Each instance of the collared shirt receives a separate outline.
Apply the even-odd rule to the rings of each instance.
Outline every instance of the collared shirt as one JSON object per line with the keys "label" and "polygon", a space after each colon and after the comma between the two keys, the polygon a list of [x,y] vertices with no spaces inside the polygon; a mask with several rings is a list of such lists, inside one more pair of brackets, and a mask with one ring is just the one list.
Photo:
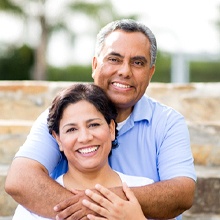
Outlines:
{"label": "collared shirt", "polygon": [[[196,175],[195,173],[188,129],[184,117],[179,113],[173,109],[162,104],[144,95],[134,107],[133,111],[127,121],[119,131],[118,138],[119,147],[113,150],[108,162],[114,170],[130,175],[146,177],[152,179],[156,182],[161,180],[165,180],[180,176],[185,176],[196,180]],[[25,157],[33,159],[39,162],[46,167],[51,176],[56,178],[67,171],[67,162],[64,157],[60,152],[57,144],[54,138],[48,133],[47,122],[48,110],[45,110],[35,122],[27,139],[16,155],[16,157]]]}
{"label": "collared shirt", "polygon": [[[119,146],[115,149],[113,149],[109,161],[112,168],[118,171],[129,175],[142,176],[153,179],[155,182],[168,179],[179,176],[186,176],[196,180],[196,177],[193,163],[193,159],[190,146],[189,132],[183,116],[175,110],[160,103],[144,95],[135,106],[132,113],[123,127],[119,130],[118,139]],[[65,158],[60,152],[55,139],[49,134],[47,126],[48,109],[41,114],[35,122],[25,142],[16,155],[16,157],[25,157],[33,159],[45,166],[53,178],[56,178],[67,171],[67,162]]]}
{"label": "collared shirt", "polygon": [[144,176],[153,179],[155,182],[181,176],[186,176],[196,180],[196,176],[194,168],[192,153],[191,151],[189,134],[187,126],[183,116],[175,110],[160,103],[144,95],[135,106],[132,113],[123,127],[119,130],[118,139],[119,147],[113,150],[109,160],[111,167],[116,170],[124,173],[130,175]]}

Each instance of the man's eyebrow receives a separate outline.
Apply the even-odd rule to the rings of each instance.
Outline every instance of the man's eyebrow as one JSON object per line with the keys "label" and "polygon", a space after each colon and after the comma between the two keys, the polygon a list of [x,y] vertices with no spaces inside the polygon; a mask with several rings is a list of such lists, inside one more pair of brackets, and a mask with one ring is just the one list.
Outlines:
{"label": "man's eyebrow", "polygon": [[132,57],[131,60],[142,60],[142,61],[147,63],[148,62],[146,58],[143,56],[134,56],[136,57]]}
{"label": "man's eyebrow", "polygon": [[[140,60],[146,63],[148,62],[145,56],[135,56],[131,58],[132,61],[139,60]],[[109,53],[108,56],[111,55],[116,56],[122,58],[124,58],[124,56],[123,56],[119,53],[113,51]]]}
{"label": "man's eyebrow", "polygon": [[107,55],[111,55],[123,58],[123,56],[119,53],[113,51],[111,52]]}

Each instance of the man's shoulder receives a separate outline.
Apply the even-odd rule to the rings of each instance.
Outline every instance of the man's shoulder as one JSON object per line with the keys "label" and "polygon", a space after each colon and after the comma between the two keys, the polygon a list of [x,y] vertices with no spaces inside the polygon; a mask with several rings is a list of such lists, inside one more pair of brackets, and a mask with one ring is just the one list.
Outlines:
{"label": "man's shoulder", "polygon": [[162,103],[146,95],[144,95],[135,105],[133,114],[136,121],[146,119],[147,121],[151,121],[154,119],[162,118],[164,119],[168,117],[173,116],[182,117],[181,113],[180,113],[173,108]]}
{"label": "man's shoulder", "polygon": [[182,114],[177,110],[171,106],[165,104],[153,98],[149,97],[145,95],[144,94],[143,99],[141,104],[146,106],[147,107],[151,106],[151,108],[154,112],[157,111],[161,112],[161,114],[165,114],[169,113],[169,114],[173,113],[171,114],[176,114],[182,116]]}

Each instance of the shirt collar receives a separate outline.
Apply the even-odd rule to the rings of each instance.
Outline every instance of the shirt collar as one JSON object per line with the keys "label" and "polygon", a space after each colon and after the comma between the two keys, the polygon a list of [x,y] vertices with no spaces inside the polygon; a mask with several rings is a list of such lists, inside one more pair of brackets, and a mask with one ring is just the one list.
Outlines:
{"label": "shirt collar", "polygon": [[119,131],[119,135],[121,135],[128,131],[129,130],[133,127],[135,122],[141,121],[143,120],[147,120],[148,122],[149,123],[152,117],[152,108],[153,110],[151,103],[150,98],[146,96],[143,96],[136,104],[130,116],[123,126],[121,128]]}
{"label": "shirt collar", "polygon": [[150,103],[150,98],[148,96],[144,95],[136,104],[134,107],[133,111],[131,115],[131,116],[135,122],[136,121],[147,120],[149,122],[151,120],[152,116],[152,105]]}

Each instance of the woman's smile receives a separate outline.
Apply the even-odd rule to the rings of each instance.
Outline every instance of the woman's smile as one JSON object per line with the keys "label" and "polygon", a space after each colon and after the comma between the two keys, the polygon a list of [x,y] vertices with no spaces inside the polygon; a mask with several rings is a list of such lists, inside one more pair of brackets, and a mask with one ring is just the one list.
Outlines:
{"label": "woman's smile", "polygon": [[86,147],[78,149],[77,152],[80,152],[78,153],[82,154],[86,156],[87,155],[92,155],[90,154],[96,152],[99,148],[99,146],[92,146],[90,147]]}

